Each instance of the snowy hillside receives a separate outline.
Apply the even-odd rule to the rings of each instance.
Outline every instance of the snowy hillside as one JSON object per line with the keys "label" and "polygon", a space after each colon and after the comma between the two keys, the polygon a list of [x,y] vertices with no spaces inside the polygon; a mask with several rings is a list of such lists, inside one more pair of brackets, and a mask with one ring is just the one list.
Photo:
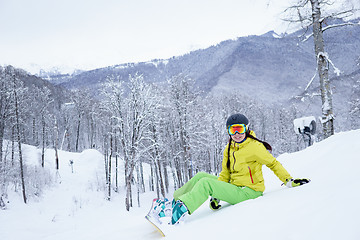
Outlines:
{"label": "snowy hillside", "polygon": [[[311,177],[311,183],[301,187],[289,189],[283,186],[271,171],[264,167],[266,190],[263,197],[238,204],[233,206],[223,203],[223,209],[213,213],[206,204],[188,218],[185,224],[174,228],[168,234],[167,239],[249,239],[253,240],[288,239],[294,240],[299,239],[344,239],[351,240],[360,239],[360,212],[358,184],[360,164],[360,130],[339,133],[302,151],[290,154],[284,154],[277,158],[294,177]],[[123,194],[113,194],[110,202],[105,200],[104,193],[98,190],[102,185],[104,175],[103,156],[95,150],[88,150],[81,153],[60,152],[60,170],[57,184],[46,192],[38,201],[31,199],[28,205],[23,204],[20,196],[11,196],[6,210],[0,210],[0,240],[21,240],[25,239],[50,240],[141,239],[161,239],[161,237],[144,218],[156,193],[145,193],[141,198],[141,208],[135,207],[129,212],[125,211]],[[53,151],[47,150],[47,167],[53,168]],[[29,146],[26,152],[27,156],[37,156],[38,150]],[[69,161],[74,160],[73,174]]]}

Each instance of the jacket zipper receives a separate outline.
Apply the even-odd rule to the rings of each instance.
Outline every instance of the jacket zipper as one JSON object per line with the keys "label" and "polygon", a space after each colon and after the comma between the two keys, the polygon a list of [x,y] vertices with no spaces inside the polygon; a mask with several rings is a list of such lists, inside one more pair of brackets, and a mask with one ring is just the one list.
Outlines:
{"label": "jacket zipper", "polygon": [[251,179],[251,182],[254,183],[251,170],[250,166],[248,166],[249,171]]}
{"label": "jacket zipper", "polygon": [[235,165],[236,161],[235,154],[235,150],[233,153],[234,162],[233,165],[233,169],[235,172]]}

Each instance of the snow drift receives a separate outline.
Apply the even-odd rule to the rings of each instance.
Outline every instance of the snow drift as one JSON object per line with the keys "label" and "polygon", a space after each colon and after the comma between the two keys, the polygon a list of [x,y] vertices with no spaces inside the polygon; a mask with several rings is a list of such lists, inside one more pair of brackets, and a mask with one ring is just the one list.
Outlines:
{"label": "snow drift", "polygon": [[[302,240],[307,239],[360,239],[359,219],[360,215],[360,194],[358,190],[358,177],[360,166],[360,130],[339,133],[300,152],[283,154],[277,158],[294,178],[310,178],[312,183],[299,187],[290,189],[283,186],[270,170],[264,167],[264,176],[267,187],[262,197],[232,206],[223,202],[223,208],[215,212],[211,211],[206,203],[197,211],[186,219],[186,224],[175,227],[168,232],[167,239],[223,239],[230,238],[259,240],[280,239]],[[32,200],[27,206],[21,202],[21,197],[16,194],[10,197],[7,210],[0,211],[0,239],[13,240],[21,239],[54,240],[131,239],[159,239],[162,238],[144,218],[156,193],[150,192],[141,195],[141,207],[133,207],[130,212],[125,212],[123,188],[119,194],[113,194],[111,202],[105,200],[104,193],[100,191],[104,176],[103,157],[98,151],[88,150],[80,154],[76,153],[60,152],[60,177],[56,186],[48,190],[38,201]],[[29,147],[28,154],[39,150]],[[50,149],[46,158],[52,161]],[[74,163],[72,172],[69,163],[72,159]]]}

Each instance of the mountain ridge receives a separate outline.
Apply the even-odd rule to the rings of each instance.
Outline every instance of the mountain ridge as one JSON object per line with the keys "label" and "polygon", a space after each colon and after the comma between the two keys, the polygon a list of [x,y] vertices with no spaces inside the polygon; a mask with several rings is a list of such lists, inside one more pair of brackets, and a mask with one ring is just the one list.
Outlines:
{"label": "mountain ridge", "polygon": [[[181,73],[188,76],[194,80],[196,88],[200,90],[203,96],[210,95],[228,95],[233,92],[264,106],[278,109],[295,107],[299,115],[314,116],[321,116],[321,100],[319,96],[319,84],[313,42],[311,37],[304,41],[306,35],[301,31],[279,37],[275,32],[271,31],[259,36],[254,35],[225,41],[208,48],[196,50],[183,55],[165,59],[155,59],[145,62],[120,64],[92,70],[72,75],[63,78],[64,82],[59,85],[68,89],[88,89],[98,96],[103,83],[112,76],[124,81],[128,80],[129,74],[133,75],[137,73],[142,74],[147,83],[163,84],[170,78]],[[342,70],[339,77],[330,65],[329,76],[333,91],[333,98],[334,112],[337,118],[335,127],[343,130],[349,129],[348,116],[353,107],[349,103],[355,101],[357,92],[353,86],[358,86],[360,63],[360,24],[356,24],[328,30],[324,32],[325,48],[336,68]],[[310,88],[304,91],[305,87],[315,75],[315,78]]]}

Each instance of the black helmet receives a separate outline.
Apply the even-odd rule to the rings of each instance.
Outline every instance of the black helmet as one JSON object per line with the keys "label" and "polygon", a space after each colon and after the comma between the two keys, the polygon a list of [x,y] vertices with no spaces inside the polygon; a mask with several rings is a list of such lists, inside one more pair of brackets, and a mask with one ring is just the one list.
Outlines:
{"label": "black helmet", "polygon": [[227,129],[230,125],[237,124],[243,124],[247,125],[249,124],[249,120],[242,114],[234,114],[230,116],[229,116],[226,122],[226,127]]}

